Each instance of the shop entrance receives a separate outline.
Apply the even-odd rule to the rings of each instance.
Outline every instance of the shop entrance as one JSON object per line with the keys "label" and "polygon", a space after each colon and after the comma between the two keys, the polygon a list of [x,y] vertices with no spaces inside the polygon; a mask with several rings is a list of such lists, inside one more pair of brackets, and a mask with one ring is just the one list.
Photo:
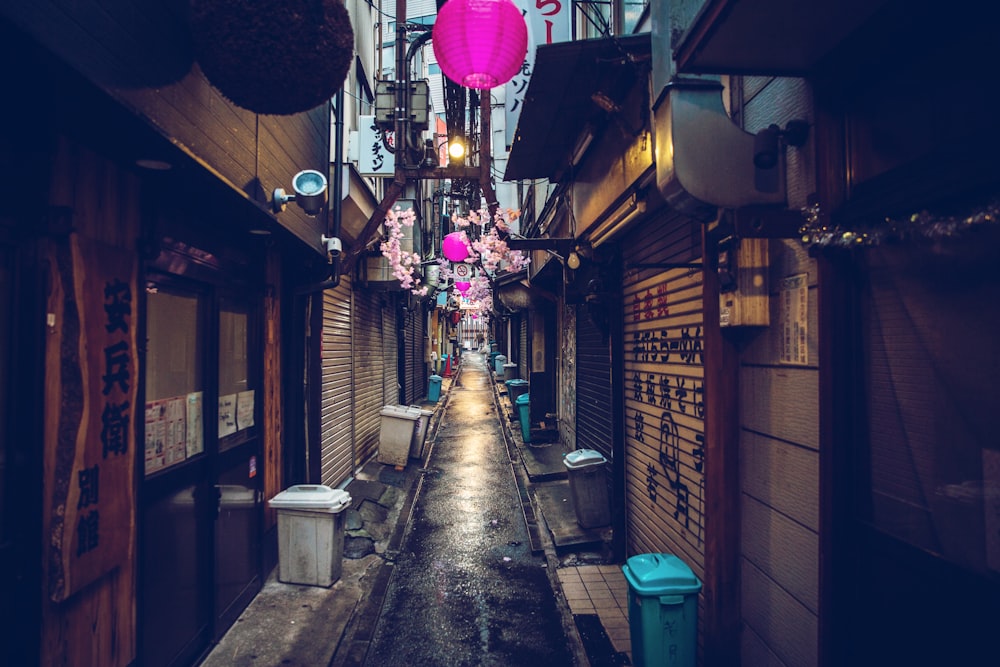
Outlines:
{"label": "shop entrance", "polygon": [[166,275],[150,277],[146,285],[145,425],[140,556],[142,565],[141,621],[143,665],[189,664],[226,631],[260,588],[262,497],[260,466],[260,342],[256,302],[252,295]]}

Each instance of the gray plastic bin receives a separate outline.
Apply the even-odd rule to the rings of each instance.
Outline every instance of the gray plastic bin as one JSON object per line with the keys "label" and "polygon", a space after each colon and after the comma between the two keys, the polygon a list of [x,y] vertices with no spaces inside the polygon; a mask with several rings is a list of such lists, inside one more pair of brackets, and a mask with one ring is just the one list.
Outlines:
{"label": "gray plastic bin", "polygon": [[345,491],[331,488],[327,486],[302,484],[293,486],[278,494],[269,501],[269,506],[276,510],[278,522],[279,567],[278,578],[282,583],[330,587],[341,577],[344,539],[344,511],[351,503],[351,496]]}
{"label": "gray plastic bin", "polygon": [[409,406],[419,411],[418,420],[414,431],[409,454],[411,458],[422,459],[426,440],[433,411],[424,409],[419,406]]}
{"label": "gray plastic bin", "polygon": [[502,354],[498,354],[495,358],[494,363],[495,365],[493,370],[495,374],[498,379],[504,379],[504,366],[507,361],[507,357]]}
{"label": "gray plastic bin", "polygon": [[611,522],[609,497],[607,483],[606,469],[607,459],[598,451],[591,449],[578,449],[566,454],[563,461],[567,471],[571,497],[579,526],[586,528],[594,528],[607,525]]}
{"label": "gray plastic bin", "polygon": [[405,467],[408,462],[415,431],[418,427],[417,423],[420,417],[421,409],[406,406],[386,405],[380,412],[381,417],[379,447],[377,458],[379,463]]}

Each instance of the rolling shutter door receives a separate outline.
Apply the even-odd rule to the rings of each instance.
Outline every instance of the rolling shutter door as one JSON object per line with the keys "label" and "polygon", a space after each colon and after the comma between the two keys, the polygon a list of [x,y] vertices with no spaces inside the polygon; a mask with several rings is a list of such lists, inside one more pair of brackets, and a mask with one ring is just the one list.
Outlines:
{"label": "rolling shutter door", "polygon": [[575,379],[577,392],[576,423],[577,449],[593,449],[602,453],[608,461],[612,461],[612,427],[611,375],[609,343],[603,339],[601,331],[591,320],[586,306],[577,306],[576,322],[577,370]]}
{"label": "rolling shutter door", "polygon": [[336,487],[353,473],[354,462],[353,451],[352,331],[351,284],[349,278],[344,276],[337,288],[326,290],[323,295],[321,422],[321,472],[322,484]]}
{"label": "rolling shutter door", "polygon": [[650,220],[623,240],[626,273],[623,283],[626,493],[628,498],[628,553],[669,552],[685,560],[700,577],[704,572],[704,388],[702,274],[700,268],[662,268],[628,269],[637,264],[691,263],[700,261],[700,224],[677,215]]}
{"label": "rolling shutter door", "polygon": [[382,353],[384,361],[382,403],[384,405],[398,405],[400,401],[399,372],[399,334],[396,317],[393,297],[387,296],[381,300]]}
{"label": "rolling shutter door", "polygon": [[353,371],[355,406],[354,414],[355,466],[361,465],[375,454],[379,445],[380,412],[383,406],[385,366],[382,349],[382,318],[379,294],[356,288],[353,293],[354,305],[354,340]]}

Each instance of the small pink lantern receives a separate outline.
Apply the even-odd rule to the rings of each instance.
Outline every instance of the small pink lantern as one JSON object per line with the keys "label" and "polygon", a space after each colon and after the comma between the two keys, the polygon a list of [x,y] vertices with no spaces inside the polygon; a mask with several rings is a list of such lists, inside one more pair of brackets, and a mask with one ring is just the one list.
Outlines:
{"label": "small pink lantern", "polygon": [[469,88],[489,89],[506,83],[521,69],[527,50],[527,27],[521,12],[511,0],[448,0],[438,12],[433,31],[432,45],[439,67],[449,79]]}
{"label": "small pink lantern", "polygon": [[468,248],[464,240],[462,232],[452,232],[444,237],[442,244],[442,251],[445,257],[451,261],[456,262],[460,262],[466,259],[469,253]]}
{"label": "small pink lantern", "polygon": [[469,289],[471,285],[469,282],[455,282],[455,288],[464,296]]}

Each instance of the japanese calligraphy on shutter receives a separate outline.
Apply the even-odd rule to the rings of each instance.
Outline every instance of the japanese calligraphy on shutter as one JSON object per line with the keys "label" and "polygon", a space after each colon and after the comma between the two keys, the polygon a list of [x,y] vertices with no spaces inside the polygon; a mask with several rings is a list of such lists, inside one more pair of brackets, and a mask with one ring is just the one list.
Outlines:
{"label": "japanese calligraphy on shutter", "polygon": [[120,566],[129,555],[134,521],[134,419],[138,378],[135,323],[136,263],[134,254],[74,235],[53,244],[51,287],[47,311],[46,414],[59,415],[45,424],[47,540],[45,557],[51,600],[61,601]]}
{"label": "japanese calligraphy on shutter", "polygon": [[642,525],[636,536],[640,544],[632,546],[644,550],[671,551],[691,563],[700,563],[704,537],[704,385],[702,283],[699,270],[673,269],[624,287],[626,442],[629,502],[637,523]]}

